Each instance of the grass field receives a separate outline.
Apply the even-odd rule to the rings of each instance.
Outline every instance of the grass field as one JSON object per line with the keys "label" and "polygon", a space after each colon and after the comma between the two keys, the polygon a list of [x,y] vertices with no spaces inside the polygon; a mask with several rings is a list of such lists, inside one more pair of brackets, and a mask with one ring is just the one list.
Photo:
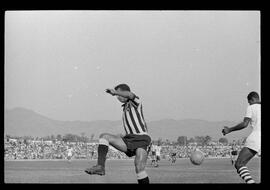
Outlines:
{"label": "grass field", "polygon": [[[91,176],[85,173],[83,169],[96,164],[96,160],[91,161],[83,160],[73,160],[70,162],[63,160],[59,161],[4,161],[4,177],[5,183],[87,183],[137,183],[133,160],[107,160],[106,165],[106,176]],[[216,159],[205,159],[202,165],[198,166],[192,165],[188,159],[178,159],[173,165],[167,160],[162,160],[157,168],[150,165],[150,160],[148,163],[146,169],[151,183],[192,183],[190,184],[199,183],[243,183],[243,182],[236,172],[231,163],[229,158]],[[253,178],[257,184],[261,182],[261,158],[253,158],[247,165]]]}

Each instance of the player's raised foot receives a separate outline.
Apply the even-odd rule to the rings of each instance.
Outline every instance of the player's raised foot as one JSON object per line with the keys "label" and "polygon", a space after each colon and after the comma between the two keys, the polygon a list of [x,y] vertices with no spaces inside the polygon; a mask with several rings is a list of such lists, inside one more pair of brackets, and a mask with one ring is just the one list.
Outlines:
{"label": "player's raised foot", "polygon": [[103,166],[99,165],[96,165],[90,168],[88,168],[84,171],[88,174],[91,175],[105,175],[105,168]]}

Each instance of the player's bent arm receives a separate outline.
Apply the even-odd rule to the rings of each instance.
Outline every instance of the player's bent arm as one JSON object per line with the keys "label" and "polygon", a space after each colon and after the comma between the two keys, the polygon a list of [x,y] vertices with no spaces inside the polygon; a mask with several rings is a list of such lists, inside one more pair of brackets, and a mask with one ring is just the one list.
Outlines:
{"label": "player's bent arm", "polygon": [[230,128],[229,129],[230,132],[240,130],[246,128],[249,124],[249,123],[251,120],[251,118],[245,117],[243,121],[235,126]]}
{"label": "player's bent arm", "polygon": [[106,92],[114,96],[116,95],[126,98],[133,100],[136,98],[138,99],[140,98],[133,93],[129,91],[118,91],[114,89],[106,89]]}
{"label": "player's bent arm", "polygon": [[132,100],[136,98],[138,98],[135,94],[129,91],[115,91],[115,93],[114,91],[115,95],[121,96],[125,98],[131,99]]}

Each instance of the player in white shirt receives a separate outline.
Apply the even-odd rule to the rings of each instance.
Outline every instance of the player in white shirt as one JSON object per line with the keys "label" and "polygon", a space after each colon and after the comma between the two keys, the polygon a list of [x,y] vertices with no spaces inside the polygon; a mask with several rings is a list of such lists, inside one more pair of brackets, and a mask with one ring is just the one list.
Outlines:
{"label": "player in white shirt", "polygon": [[155,145],[151,143],[150,152],[150,153],[151,166],[154,165],[155,167],[156,163],[156,145]]}
{"label": "player in white shirt", "polygon": [[158,144],[155,148],[156,155],[155,156],[155,167],[158,167],[159,166],[158,163],[160,161],[161,157],[161,147],[159,143]]}
{"label": "player in white shirt", "polygon": [[73,148],[71,147],[67,147],[67,158],[70,163],[71,161],[73,150]]}
{"label": "player in white shirt", "polygon": [[247,108],[246,116],[244,117],[244,121],[233,127],[227,127],[226,125],[222,131],[223,135],[225,135],[231,132],[239,130],[246,128],[249,124],[252,128],[252,132],[250,134],[247,138],[244,146],[240,152],[237,159],[235,163],[235,167],[237,171],[241,178],[245,180],[246,183],[255,183],[255,182],[252,178],[248,169],[246,165],[256,154],[260,154],[261,150],[261,104],[259,96],[257,92],[250,92],[247,97],[247,98],[249,105]]}

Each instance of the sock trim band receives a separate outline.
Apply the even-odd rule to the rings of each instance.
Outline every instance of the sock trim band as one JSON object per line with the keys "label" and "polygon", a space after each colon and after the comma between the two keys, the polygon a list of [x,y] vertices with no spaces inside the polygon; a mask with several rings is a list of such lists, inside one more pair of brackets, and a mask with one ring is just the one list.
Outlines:
{"label": "sock trim band", "polygon": [[247,168],[246,166],[241,166],[243,167],[239,168],[238,172],[239,170],[239,172],[244,169],[248,169]]}
{"label": "sock trim band", "polygon": [[137,174],[137,178],[138,180],[141,179],[148,177],[147,173],[145,172],[147,171],[142,171],[138,173]]}
{"label": "sock trim band", "polygon": [[104,139],[105,138],[100,138],[99,140],[99,144],[100,144],[104,145],[109,146],[109,144],[108,140]]}

